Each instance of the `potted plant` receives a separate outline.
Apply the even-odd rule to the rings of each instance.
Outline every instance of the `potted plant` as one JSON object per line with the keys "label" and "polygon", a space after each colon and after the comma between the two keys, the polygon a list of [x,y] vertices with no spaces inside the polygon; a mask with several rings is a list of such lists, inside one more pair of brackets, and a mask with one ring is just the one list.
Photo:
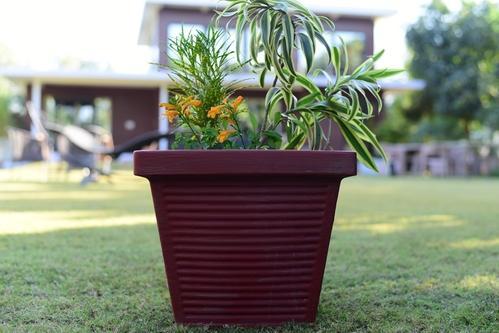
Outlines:
{"label": "potted plant", "polygon": [[[343,178],[356,174],[356,157],[372,169],[376,169],[370,149],[385,157],[375,136],[364,123],[382,105],[377,80],[398,72],[393,70],[377,70],[372,67],[382,53],[375,54],[354,70],[349,69],[345,46],[332,45],[322,37],[325,29],[335,27],[329,19],[315,15],[294,0],[231,0],[207,31],[183,32],[169,44],[176,54],[168,68],[176,85],[174,94],[168,103],[163,103],[167,120],[176,125],[175,147],[192,149],[161,151],[135,151],[134,156],[134,173],[150,181],[175,321],[184,324],[229,324],[252,325],[277,324],[290,321],[311,322],[315,320],[340,183]],[[253,69],[262,88],[266,85],[266,77],[272,77],[272,83],[266,95],[264,112],[261,118],[250,112],[236,92],[240,82],[230,81],[231,74],[242,67]],[[332,120],[355,152],[323,150],[329,140],[328,125]],[[231,61],[230,43],[217,22],[221,19],[236,24],[236,62]],[[311,73],[316,49],[321,45],[327,50],[329,70]],[[250,32],[250,59],[241,59],[242,37],[245,30]],[[299,51],[306,59],[306,71],[299,72],[294,57]],[[322,75],[328,85],[318,86],[313,74]]]}

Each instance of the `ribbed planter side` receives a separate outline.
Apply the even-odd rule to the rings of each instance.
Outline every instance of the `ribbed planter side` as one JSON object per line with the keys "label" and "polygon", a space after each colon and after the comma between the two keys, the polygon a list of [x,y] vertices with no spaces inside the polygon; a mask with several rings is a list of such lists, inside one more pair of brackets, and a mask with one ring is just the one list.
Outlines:
{"label": "ribbed planter side", "polygon": [[278,324],[290,321],[311,322],[315,320],[340,182],[342,178],[355,174],[355,155],[351,153],[328,152],[232,151],[169,151],[163,152],[135,152],[135,173],[150,179],[173,310],[176,322],[186,324],[226,324],[253,325]]}

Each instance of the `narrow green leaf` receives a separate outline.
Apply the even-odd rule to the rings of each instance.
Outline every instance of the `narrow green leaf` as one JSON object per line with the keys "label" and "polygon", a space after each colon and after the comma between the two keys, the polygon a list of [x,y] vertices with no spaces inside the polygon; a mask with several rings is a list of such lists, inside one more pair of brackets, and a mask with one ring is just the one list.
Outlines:
{"label": "narrow green leaf", "polygon": [[270,19],[270,15],[268,11],[267,11],[262,14],[260,21],[261,35],[262,42],[266,50],[266,52],[271,52],[270,46],[271,34]]}
{"label": "narrow green leaf", "polygon": [[366,60],[353,71],[351,75],[354,79],[355,78],[359,75],[371,69],[372,69],[374,63],[372,59],[373,58],[369,58]]}
{"label": "narrow green leaf", "polygon": [[[276,111],[278,112],[275,112],[273,118],[274,124],[279,125],[277,124],[281,123],[282,117],[282,115],[280,111]],[[271,109],[270,111],[272,111]]]}
{"label": "narrow green leaf", "polygon": [[367,141],[371,144],[382,157],[385,161],[389,160],[383,148],[379,142],[377,138],[372,132],[363,122],[359,121],[354,121],[355,123],[368,139]]}
{"label": "narrow green leaf", "polygon": [[405,72],[406,71],[402,69],[379,69],[375,70],[372,70],[365,74],[377,79],[382,78],[384,78],[399,74],[400,73]]}
{"label": "narrow green leaf", "polygon": [[291,18],[289,15],[285,15],[282,19],[284,30],[285,35],[285,39],[289,42],[288,47],[289,47],[288,52],[291,53],[291,49],[293,44],[294,38],[294,27],[292,23]]}
{"label": "narrow green leaf", "polygon": [[332,62],[332,57],[331,48],[327,41],[324,38],[319,32],[315,32],[315,36],[324,47],[326,50],[328,54],[328,64]]}
{"label": "narrow green leaf", "polygon": [[312,42],[312,48],[314,51],[315,53],[316,46],[314,29],[310,22],[306,19],[302,21],[304,25],[307,33],[307,35]]}
{"label": "narrow green leaf", "polygon": [[301,74],[298,74],[296,77],[296,81],[303,87],[311,93],[314,94],[322,95],[321,91],[317,85],[305,76]]}
{"label": "narrow green leaf", "polygon": [[285,83],[289,83],[289,81],[283,70],[283,69],[279,61],[278,55],[277,52],[273,52],[272,55],[272,59],[271,57],[273,67],[275,71],[275,73],[279,79],[280,80]]}
{"label": "narrow green leaf", "polygon": [[340,36],[340,39],[342,47],[344,59],[343,71],[343,75],[346,76],[348,74],[349,66],[348,52],[346,44],[342,38]]}
{"label": "narrow green leaf", "polygon": [[[282,48],[283,54],[283,58],[286,65],[285,69],[288,69],[291,74],[290,77],[291,80],[291,77],[296,76],[296,73],[294,69],[294,66],[292,58],[292,54],[287,52],[287,41],[285,41]],[[292,82],[288,80],[288,81],[291,85]]]}
{"label": "narrow green leaf", "polygon": [[258,55],[260,43],[259,42],[257,31],[257,22],[258,21],[254,20],[250,22],[250,56],[254,63],[258,63]]}
{"label": "narrow green leaf", "polygon": [[246,114],[248,114],[250,125],[253,132],[256,132],[258,129],[258,121],[254,113],[253,112],[249,112]]}
{"label": "narrow green leaf", "polygon": [[286,105],[286,107],[288,110],[292,108],[292,96],[293,96],[290,90],[286,89],[282,89],[281,92],[284,98],[283,98]]}
{"label": "narrow green leaf", "polygon": [[314,126],[313,125],[314,133],[314,138],[313,142],[312,147],[313,150],[317,150],[321,148],[320,147],[322,136],[322,128],[319,122],[319,120],[315,113],[313,114]]}
{"label": "narrow green leaf", "polygon": [[275,140],[280,140],[282,139],[281,134],[275,131],[272,131],[268,130],[263,132],[264,135]]}
{"label": "narrow green leaf", "polygon": [[349,121],[351,121],[356,115],[359,108],[359,98],[357,93],[354,89],[350,89],[350,94],[349,94],[351,98],[352,99],[350,108],[351,108],[350,112],[351,112],[350,116],[348,120]]}
{"label": "narrow green leaf", "polygon": [[238,17],[237,21],[236,22],[236,57],[238,62],[240,63],[242,62],[241,57],[241,42],[243,38],[243,32],[245,24],[246,21],[245,21],[244,17]]}
{"label": "narrow green leaf", "polygon": [[266,110],[267,110],[271,111],[280,100],[284,97],[280,88],[276,87],[272,87],[266,94],[265,103]]}
{"label": "narrow green leaf", "polygon": [[294,75],[296,74],[292,60],[292,51],[295,40],[294,37],[295,36],[294,31],[294,27],[292,23],[290,15],[286,15],[282,18],[284,30],[284,39],[285,43],[282,44],[283,48],[283,53],[282,55],[287,66],[291,73]]}
{"label": "narrow green leaf", "polygon": [[330,31],[335,31],[336,28],[334,23],[329,17],[323,16],[319,16],[318,18],[320,19],[323,24],[325,24],[325,29],[329,28]]}
{"label": "narrow green leaf", "polygon": [[358,154],[359,160],[374,171],[378,172],[377,167],[371,154],[361,139],[359,139],[357,135],[350,129],[347,122],[342,121],[337,118],[333,119],[335,120],[339,127],[342,134],[346,140],[353,150]]}
{"label": "narrow green leaf", "polygon": [[315,51],[313,47],[314,47],[313,44],[310,39],[306,34],[300,33],[299,32],[299,36],[301,44],[303,55],[305,56],[307,67],[306,72],[308,73],[310,70],[313,64],[313,60]]}
{"label": "narrow green leaf", "polygon": [[289,150],[294,149],[298,146],[304,141],[305,135],[304,133],[300,132],[301,133],[297,133],[294,135],[287,135],[288,139],[291,138],[288,142],[284,147],[284,149]]}
{"label": "narrow green leaf", "polygon": [[382,50],[372,56],[373,61],[375,62],[380,59],[383,54],[384,54],[384,50]]}
{"label": "narrow green leaf", "polygon": [[259,82],[261,88],[262,86],[262,89],[265,85],[265,79],[267,71],[266,69],[263,69],[260,74],[259,77]]}
{"label": "narrow green leaf", "polygon": [[311,93],[307,95],[298,100],[297,104],[297,108],[305,107],[311,103],[312,102],[316,100],[316,98],[320,96],[320,94],[318,93]]}

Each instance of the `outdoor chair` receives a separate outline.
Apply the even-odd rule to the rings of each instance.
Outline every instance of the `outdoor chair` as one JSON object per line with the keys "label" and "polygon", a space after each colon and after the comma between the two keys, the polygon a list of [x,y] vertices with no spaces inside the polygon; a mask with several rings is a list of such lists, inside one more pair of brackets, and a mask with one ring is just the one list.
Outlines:
{"label": "outdoor chair", "polygon": [[[62,160],[68,164],[67,171],[77,168],[82,168],[88,171],[86,176],[82,179],[81,183],[84,184],[95,181],[99,175],[107,176],[110,181],[112,161],[118,158],[121,154],[143,148],[163,139],[170,139],[174,136],[170,133],[163,133],[157,130],[144,133],[129,140],[117,146],[114,146],[111,134],[101,127],[96,125],[88,125],[85,128],[73,125],[62,125],[50,122],[44,119],[41,112],[36,113],[31,104],[27,102],[26,106],[36,133],[43,137],[46,144],[42,148],[44,156],[50,156],[52,151],[57,149]],[[50,141],[50,134],[56,138],[54,141]]]}
{"label": "outdoor chair", "polygon": [[[168,139],[172,137],[172,133],[162,133],[158,131],[147,132],[136,137],[122,144],[115,146],[107,144],[101,140],[101,136],[96,136],[90,132],[80,127],[72,125],[67,125],[63,126],[46,122],[45,128],[56,136],[57,148],[60,154],[62,160],[68,163],[68,169],[79,168],[83,168],[89,170],[88,174],[82,179],[82,184],[95,181],[99,175],[110,177],[111,173],[110,163],[124,153],[131,152],[149,145],[162,139]],[[105,161],[99,167],[98,161]],[[103,157],[110,157],[104,160]]]}

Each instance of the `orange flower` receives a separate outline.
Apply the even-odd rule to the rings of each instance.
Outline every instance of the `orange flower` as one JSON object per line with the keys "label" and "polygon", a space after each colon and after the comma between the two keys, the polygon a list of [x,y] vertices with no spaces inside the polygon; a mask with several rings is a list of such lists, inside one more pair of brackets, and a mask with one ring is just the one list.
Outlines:
{"label": "orange flower", "polygon": [[169,110],[165,112],[165,116],[167,117],[169,122],[171,123],[178,117],[179,113],[178,111],[173,110]]}
{"label": "orange flower", "polygon": [[166,111],[167,110],[176,110],[176,106],[170,103],[160,103],[159,105],[160,107],[164,107]]}
{"label": "orange flower", "polygon": [[195,106],[193,107],[198,107],[202,105],[202,102],[199,100],[192,100],[191,102],[190,100],[190,105]]}
{"label": "orange flower", "polygon": [[181,108],[185,108],[189,106],[191,101],[191,100],[195,99],[191,96],[187,96],[189,97],[181,97],[179,101],[179,106],[180,104]]}
{"label": "orange flower", "polygon": [[184,115],[188,116],[191,114],[191,110],[190,109],[192,106],[197,107],[201,106],[202,104],[203,103],[199,100],[194,99],[194,97],[193,96],[189,96],[184,98],[183,99],[180,103],[181,108]]}
{"label": "orange flower", "polygon": [[237,131],[234,130],[222,130],[217,137],[217,141],[220,143],[222,143],[226,141],[229,137],[231,135]]}
{"label": "orange flower", "polygon": [[232,103],[232,107],[234,112],[236,112],[239,106],[243,101],[244,98],[242,96],[238,96]]}
{"label": "orange flower", "polygon": [[217,115],[221,113],[221,111],[224,106],[223,105],[219,105],[217,106],[211,107],[211,108],[208,112],[207,116],[209,117],[207,118],[212,118],[212,119],[216,118]]}

